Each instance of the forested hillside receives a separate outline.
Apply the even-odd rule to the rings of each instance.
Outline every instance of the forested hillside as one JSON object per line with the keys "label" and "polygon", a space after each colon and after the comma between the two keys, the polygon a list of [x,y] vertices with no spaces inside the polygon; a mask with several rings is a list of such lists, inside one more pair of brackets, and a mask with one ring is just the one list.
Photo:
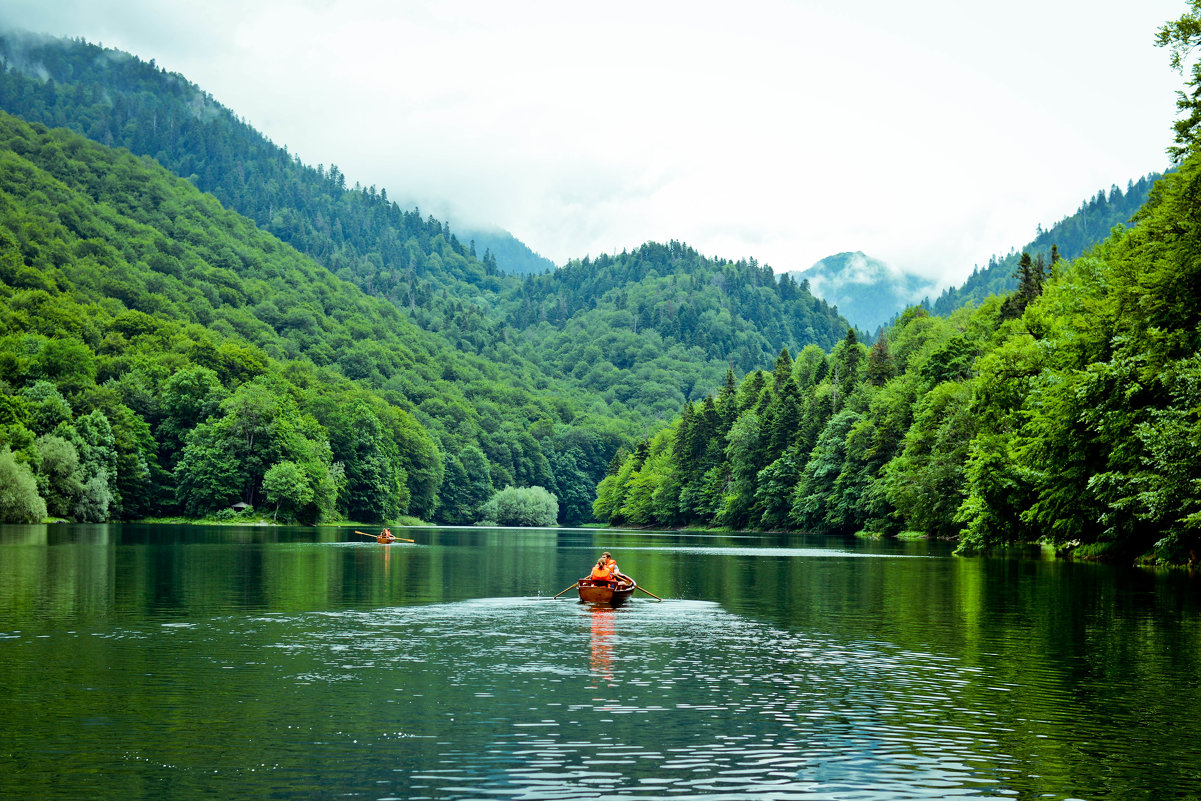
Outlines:
{"label": "forested hillside", "polygon": [[1021,253],[1029,253],[1035,259],[1041,254],[1045,260],[1050,258],[1051,247],[1055,245],[1061,257],[1074,259],[1095,244],[1106,240],[1115,226],[1128,224],[1146,200],[1152,186],[1162,175],[1154,173],[1134,181],[1130,181],[1125,191],[1114,185],[1107,194],[1103,191],[1083,202],[1077,211],[1045,230],[1040,224],[1036,238],[1022,249],[1000,257],[994,256],[986,267],[976,269],[963,285],[947,289],[935,301],[925,300],[922,304],[934,314],[947,315],[968,303],[979,303],[991,295],[1002,295],[1012,292],[1018,285],[1017,273]]}
{"label": "forested hillside", "polygon": [[[1049,258],[1024,252],[1016,258],[1017,288],[939,317],[913,306],[869,348],[851,332],[829,353],[810,346],[797,356],[782,351],[772,372],[754,371],[738,382],[731,371],[722,390],[699,404],[685,404],[680,417],[626,455],[599,486],[595,512],[613,522],[652,525],[693,524],[887,535],[907,531],[959,540],[960,553],[1035,541],[1079,557],[1197,564],[1201,557],[1201,319],[1201,63],[1192,61],[1186,91],[1179,92],[1175,170],[1154,182],[1132,222],[1071,261],[1054,244],[1051,231]],[[1201,43],[1201,5],[1161,29],[1157,43],[1171,48],[1173,65],[1180,68]],[[1099,195],[1062,229],[1086,231],[1110,198]],[[1111,193],[1114,210],[1143,191],[1134,185],[1126,194]]]}
{"label": "forested hillside", "polygon": [[[932,305],[946,316],[911,308],[870,347],[829,305],[757,261],[706,257],[678,241],[572,262],[558,270],[512,277],[437,220],[402,210],[374,187],[347,187],[338,168],[307,167],[183,79],[124,54],[85,43],[6,37],[0,41],[0,105],[30,118],[83,133],[95,141],[4,115],[0,124],[0,507],[85,520],[215,512],[240,499],[287,519],[392,519],[408,514],[439,522],[472,523],[491,494],[506,485],[546,487],[557,496],[561,523],[599,519],[641,525],[691,524],[960,536],[964,549],[1038,538],[1085,553],[1177,559],[1197,548],[1201,389],[1197,297],[1196,158],[1160,182],[1136,223],[1082,257],[1078,253],[1128,217],[1150,189],[1151,178],[1097,197],[1035,240],[1029,253],[1005,257]],[[675,421],[638,445],[635,435],[679,414]]]}
{"label": "forested hillside", "polygon": [[151,161],[97,145],[63,130],[50,131],[3,114],[0,121],[0,443],[7,478],[28,470],[51,514],[91,520],[180,512],[207,514],[240,500],[310,522],[341,514],[360,520],[393,519],[402,513],[445,522],[470,522],[492,491],[507,484],[544,486],[558,495],[564,522],[586,518],[594,485],[631,426],[587,410],[592,401],[546,390],[541,372],[522,373],[449,348],[444,340],[414,327],[393,304],[371,298]]}
{"label": "forested hillside", "polygon": [[552,261],[531,250],[528,246],[506,231],[500,230],[482,230],[471,228],[463,228],[461,237],[469,241],[471,252],[482,254],[483,261],[494,261],[497,269],[506,274],[513,275],[521,275],[536,274],[554,270],[556,266]]}
{"label": "forested hillside", "polygon": [[529,277],[515,294],[505,297],[504,314],[523,334],[522,352],[561,375],[573,377],[582,388],[623,406],[653,410],[658,416],[671,417],[685,400],[702,398],[720,384],[729,365],[742,372],[770,362],[781,346],[795,348],[814,342],[828,348],[845,334],[848,325],[827,305],[786,277],[778,281],[769,267],[749,259],[736,262],[707,258],[678,241],[665,244],[649,243],[632,252],[572,262],[553,273]]}
{"label": "forested hillside", "polygon": [[[1201,5],[1193,3],[1192,11],[1161,29],[1157,43],[1171,48],[1173,66],[1191,65],[1186,90],[1179,93],[1175,171],[1094,198],[1006,264],[996,263],[961,291],[939,299],[946,316],[932,316],[921,306],[910,308],[869,347],[852,330],[828,353],[813,345],[797,353],[781,352],[771,372],[753,371],[739,381],[731,370],[722,389],[700,403],[685,404],[679,417],[624,456],[599,486],[595,512],[614,524],[695,525],[887,535],[906,533],[958,539],[960,553],[1020,543],[1042,542],[1077,557],[1197,564],[1201,559],[1201,322],[1201,63],[1189,58],[1201,44]],[[1015,277],[1013,288],[1001,293],[990,282],[1002,275]]]}
{"label": "forested hillside", "polygon": [[425,305],[437,289],[452,284],[461,297],[478,285],[499,286],[494,262],[477,259],[444,223],[414,211],[402,211],[375,187],[347,186],[344,174],[334,165],[307,167],[183,77],[126,53],[79,41],[70,41],[11,31],[0,36],[0,52],[5,68],[0,74],[0,108],[34,122],[71,129],[99,143],[147,155],[302,252],[308,254],[342,278],[402,305]]}
{"label": "forested hillside", "polygon": [[1195,561],[1201,553],[1201,263],[1195,256],[1201,250],[1201,156],[1194,155],[1155,186],[1132,226],[1076,259],[1041,264],[1026,253],[1019,260],[1020,284],[1014,292],[938,318],[914,307],[869,347],[849,336],[830,352],[808,347],[795,359],[785,351],[772,372],[753,372],[699,404],[686,404],[681,417],[634,450],[601,484],[596,505],[598,514],[614,523],[649,525],[693,524],[853,533],[864,529],[888,535],[911,529],[935,537],[960,537],[961,551],[1040,539],[1080,555],[1127,559],[1146,555],[1166,561]]}
{"label": "forested hillside", "polygon": [[836,312],[793,285],[774,290],[763,280],[770,271],[755,264],[704,258],[677,245],[651,245],[635,253],[578,262],[551,274],[522,278],[503,274],[491,250],[478,255],[442,222],[400,209],[375,187],[348,187],[337,167],[307,167],[183,78],[127,54],[85,43],[10,33],[0,37],[0,107],[30,120],[70,128],[100,142],[150,156],[372,296],[387,298],[416,324],[453,347],[519,374],[543,373],[543,382],[565,395],[591,393],[599,413],[623,416],[645,423],[673,414],[685,399],[702,397],[717,385],[728,362],[746,371],[767,362],[781,348],[836,341],[848,325]]}

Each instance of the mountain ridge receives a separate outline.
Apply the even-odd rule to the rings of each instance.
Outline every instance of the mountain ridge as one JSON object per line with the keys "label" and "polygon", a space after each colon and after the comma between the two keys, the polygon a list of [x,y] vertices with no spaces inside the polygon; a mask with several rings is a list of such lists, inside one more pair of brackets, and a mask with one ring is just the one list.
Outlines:
{"label": "mountain ridge", "polygon": [[934,281],[892,267],[859,251],[836,254],[823,258],[807,269],[786,273],[798,282],[808,282],[811,291],[838,309],[851,322],[865,331],[874,332],[914,302],[918,301],[934,287]]}
{"label": "mountain ridge", "polygon": [[1007,294],[1018,287],[1016,274],[1022,253],[1041,254],[1049,260],[1052,246],[1056,247],[1060,256],[1070,260],[1079,256],[1092,246],[1107,239],[1117,225],[1127,226],[1148,198],[1152,187],[1164,174],[1150,173],[1136,180],[1129,180],[1125,191],[1113,184],[1108,192],[1100,190],[1092,197],[1083,201],[1075,213],[1067,215],[1047,228],[1038,223],[1035,238],[1021,248],[1002,256],[993,255],[985,267],[976,267],[971,275],[960,285],[946,288],[936,299],[924,298],[921,304],[933,314],[946,315],[969,303],[979,304],[989,296]]}

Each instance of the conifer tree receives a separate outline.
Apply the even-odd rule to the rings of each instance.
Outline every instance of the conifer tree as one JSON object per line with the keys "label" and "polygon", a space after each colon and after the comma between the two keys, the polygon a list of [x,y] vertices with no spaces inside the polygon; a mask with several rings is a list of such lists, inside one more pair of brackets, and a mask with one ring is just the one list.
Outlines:
{"label": "conifer tree", "polygon": [[[1185,89],[1178,91],[1177,109],[1182,115],[1173,125],[1176,135],[1176,145],[1167,148],[1168,154],[1179,164],[1188,154],[1196,151],[1201,123],[1201,61],[1194,60]],[[1201,43],[1201,0],[1189,0],[1190,11],[1182,15],[1179,19],[1165,24],[1158,32],[1156,39],[1157,46],[1169,48],[1171,67],[1184,75],[1185,71],[1185,62]]]}
{"label": "conifer tree", "polygon": [[882,330],[876,342],[869,354],[866,376],[866,380],[874,386],[882,386],[896,374],[895,361],[891,353],[889,343]]}

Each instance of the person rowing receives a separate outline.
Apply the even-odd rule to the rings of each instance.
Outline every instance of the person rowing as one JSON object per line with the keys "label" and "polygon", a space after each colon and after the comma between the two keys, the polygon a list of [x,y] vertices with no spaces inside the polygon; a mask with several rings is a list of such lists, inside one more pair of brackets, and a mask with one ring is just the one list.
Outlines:
{"label": "person rowing", "polygon": [[632,583],[632,579],[619,572],[615,562],[606,554],[599,558],[590,575],[591,580],[596,583],[602,583],[614,587]]}
{"label": "person rowing", "polygon": [[608,551],[602,553],[602,558],[606,563],[611,573],[617,581],[625,583],[632,582],[630,577],[620,572],[617,563]]}

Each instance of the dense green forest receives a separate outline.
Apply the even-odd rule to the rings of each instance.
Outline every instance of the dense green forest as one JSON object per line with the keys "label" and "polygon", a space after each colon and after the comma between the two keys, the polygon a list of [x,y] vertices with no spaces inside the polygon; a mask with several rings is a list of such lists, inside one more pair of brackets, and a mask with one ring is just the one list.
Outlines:
{"label": "dense green forest", "polygon": [[[745,294],[742,282],[772,290],[764,268],[688,255],[696,287],[678,298],[658,282],[672,270],[645,249],[622,279],[636,303],[680,302],[684,319],[705,317],[705,325],[654,333],[637,325],[598,332],[610,323],[604,296],[615,288],[610,278],[590,282],[591,298],[557,276],[513,277],[503,274],[490,250],[477,258],[473,241],[465,245],[443,223],[400,208],[375,188],[347,187],[338,168],[306,167],[184,79],[121,52],[89,44],[11,33],[1,39],[0,105],[49,126],[63,126],[154,159],[314,259],[319,265],[393,307],[368,336],[356,328],[333,337],[344,317],[325,302],[308,302],[317,322],[298,319],[308,298],[294,294],[307,282],[295,280],[289,293],[261,295],[241,306],[237,322],[226,325],[228,299],[215,288],[203,290],[217,310],[214,315],[188,314],[175,305],[144,309],[160,318],[214,327],[216,336],[240,338],[276,359],[311,361],[407,413],[432,437],[445,464],[446,498],[408,511],[442,522],[471,522],[479,510],[480,498],[449,492],[457,480],[499,490],[509,484],[546,486],[559,497],[560,523],[589,520],[593,490],[619,445],[630,442],[638,428],[671,415],[686,399],[702,397],[718,383],[727,361],[738,359],[746,370],[782,346],[798,346],[792,332],[829,344],[845,330],[846,322],[806,293],[792,298],[786,285],[754,309],[776,317],[768,337],[731,302]],[[709,332],[713,315],[720,313],[740,331],[738,352],[727,353]],[[230,248],[218,256],[200,253],[197,261],[227,269],[240,281],[256,259],[229,257]],[[784,322],[797,308],[816,316],[810,328],[793,332]],[[165,482],[148,509],[170,509],[173,493]],[[111,514],[127,517],[147,510],[116,504]],[[171,447],[182,446],[183,438],[159,446],[173,471]],[[113,299],[134,309],[145,299],[116,294]],[[417,371],[395,352],[414,353],[422,368]],[[604,350],[581,353],[577,347],[590,338]],[[373,506],[376,517],[406,505]],[[560,316],[565,297],[570,297],[571,320]],[[130,258],[132,271],[156,260]],[[101,199],[120,208],[123,200],[111,193]],[[357,507],[340,500],[337,509],[349,514]],[[104,283],[90,301],[113,290]],[[69,177],[39,164],[69,185]],[[41,269],[34,259],[24,257],[27,268]],[[62,232],[46,230],[39,233],[52,239]],[[204,280],[189,271],[186,281]]]}
{"label": "dense green forest", "polygon": [[544,375],[500,369],[417,328],[392,303],[369,297],[149,160],[3,114],[0,123],[0,377],[4,389],[0,433],[7,472],[30,470],[49,514],[91,520],[180,512],[195,516],[226,508],[240,500],[310,522],[340,515],[362,520],[394,519],[402,514],[449,522],[471,522],[491,493],[509,484],[545,487],[557,495],[564,522],[588,518],[594,484],[632,428],[599,409],[595,414],[570,393],[546,391]]}
{"label": "dense green forest", "polygon": [[1201,167],[1192,155],[1173,173],[1100,194],[1018,254],[998,260],[929,307],[909,309],[872,344],[796,281],[752,260],[711,259],[676,241],[572,262],[559,270],[512,277],[434,218],[402,210],[374,187],[348,187],[337,167],[307,167],[181,77],[119,52],[75,42],[7,35],[0,39],[0,107],[20,115],[0,117],[0,502],[8,520],[60,516],[83,520],[210,514],[243,500],[286,520],[419,518],[455,524],[476,521],[505,486],[548,488],[563,524],[596,519],[632,525],[696,525],[959,537],[964,550],[1040,538],[1080,554],[1186,560],[1199,546],[1201,471],[1190,457],[1201,447],[1196,195]]}
{"label": "dense green forest", "polygon": [[[869,347],[852,331],[829,353],[810,345],[795,356],[781,351],[773,371],[754,371],[738,382],[731,370],[721,390],[699,403],[686,403],[679,417],[617,461],[598,489],[595,512],[612,523],[667,526],[694,525],[892,535],[907,531],[959,540],[960,553],[1037,540],[1078,557],[1194,564],[1201,560],[1201,325],[1201,65],[1194,62],[1179,104],[1174,170],[1154,182],[1128,228],[1117,224],[1105,241],[1086,247],[1092,225],[1120,222],[1144,194],[1143,182],[1096,197],[1033,244],[1047,244],[1049,252],[1014,256],[1012,291],[999,294],[984,285],[1003,269],[998,263],[961,293],[990,292],[983,300],[934,317],[919,305],[908,310]],[[1162,27],[1158,40],[1179,70],[1201,41],[1201,2],[1193,1],[1191,13]]]}
{"label": "dense green forest", "polygon": [[[394,302],[411,321],[455,347],[520,373],[541,372],[565,393],[588,392],[618,415],[648,423],[675,413],[684,400],[700,398],[716,386],[728,362],[746,371],[768,362],[781,347],[831,346],[848,328],[837,312],[794,285],[770,286],[771,269],[753,262],[706,258],[674,244],[571,264],[567,269],[523,277],[504,275],[490,250],[477,257],[471,240],[464,244],[444,222],[402,210],[376,187],[348,187],[338,167],[307,167],[183,78],[130,55],[91,44],[10,32],[0,37],[0,107],[28,120],[69,128],[103,144],[126,147],[135,154],[148,155],[367,293]],[[594,340],[602,356],[584,348],[581,338]],[[593,371],[581,375],[585,354]]]}
{"label": "dense green forest", "polygon": [[1158,181],[1134,223],[1073,261],[1020,256],[1016,291],[940,317],[912,307],[869,348],[851,332],[830,352],[808,346],[795,357],[784,350],[771,372],[755,371],[736,384],[733,372],[716,395],[684,406],[681,417],[630,452],[600,484],[596,514],[617,525],[708,525],[846,533],[915,531],[936,537],[960,538],[961,551],[1039,539],[1082,556],[1130,559],[1146,555],[1166,561],[1196,560],[1201,548],[1201,316],[1201,156],[1192,155],[1176,171]]}
{"label": "dense green forest", "polygon": [[814,343],[829,348],[845,334],[848,325],[829,306],[785,276],[778,280],[769,267],[750,260],[730,261],[705,258],[688,246],[672,241],[665,245],[650,242],[634,251],[571,262],[556,272],[527,278],[518,292],[502,301],[502,312],[522,333],[522,352],[560,376],[574,378],[583,389],[605,398],[613,407],[650,410],[658,417],[671,417],[686,399],[700,399],[719,386],[729,365],[743,373],[769,362],[781,346],[795,348]]}
{"label": "dense green forest", "polygon": [[962,286],[947,288],[935,301],[925,300],[921,304],[932,313],[944,316],[969,303],[978,304],[993,295],[1003,295],[1016,290],[1018,269],[1021,253],[1040,254],[1049,259],[1051,247],[1055,246],[1063,258],[1074,259],[1096,243],[1106,239],[1116,225],[1128,226],[1147,199],[1152,186],[1162,176],[1157,172],[1128,183],[1125,191],[1114,185],[1108,192],[1100,191],[1090,199],[1084,201],[1076,212],[1045,229],[1039,224],[1036,237],[1022,249],[1003,256],[993,256],[986,267],[975,269]]}

